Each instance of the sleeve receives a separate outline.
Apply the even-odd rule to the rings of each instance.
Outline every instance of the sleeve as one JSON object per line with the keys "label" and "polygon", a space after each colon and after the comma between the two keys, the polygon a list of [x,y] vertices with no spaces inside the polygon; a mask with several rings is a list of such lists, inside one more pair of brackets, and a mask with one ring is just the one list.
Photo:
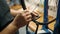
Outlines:
{"label": "sleeve", "polygon": [[10,10],[5,0],[0,0],[0,31],[2,31],[9,23],[10,25],[10,23],[13,19],[14,17],[10,14]]}

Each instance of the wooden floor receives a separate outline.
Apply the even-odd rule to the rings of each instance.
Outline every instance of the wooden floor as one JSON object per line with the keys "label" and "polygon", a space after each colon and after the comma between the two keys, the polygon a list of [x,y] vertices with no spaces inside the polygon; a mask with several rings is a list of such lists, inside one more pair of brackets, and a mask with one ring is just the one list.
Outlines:
{"label": "wooden floor", "polygon": [[[36,25],[32,20],[29,25],[29,28],[33,31],[37,30],[36,29]],[[37,11],[41,17],[36,21],[43,22],[43,13],[42,13],[37,10]],[[17,10],[23,8],[19,5],[14,6],[10,7],[12,9],[13,9]],[[54,25],[56,21],[53,22],[47,26],[52,30],[54,30]],[[51,16],[48,16],[49,21],[50,21],[55,18]],[[42,29],[42,25],[39,25],[39,29],[38,30]]]}

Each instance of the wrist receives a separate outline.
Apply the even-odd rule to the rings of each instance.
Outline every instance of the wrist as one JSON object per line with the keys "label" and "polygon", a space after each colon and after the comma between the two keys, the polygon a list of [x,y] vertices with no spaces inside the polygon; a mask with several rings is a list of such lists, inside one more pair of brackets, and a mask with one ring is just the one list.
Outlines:
{"label": "wrist", "polygon": [[20,28],[20,26],[17,22],[13,21],[12,23],[14,27],[15,26],[16,28]]}
{"label": "wrist", "polygon": [[17,23],[13,21],[12,24],[12,25],[18,29],[19,29],[19,27]]}

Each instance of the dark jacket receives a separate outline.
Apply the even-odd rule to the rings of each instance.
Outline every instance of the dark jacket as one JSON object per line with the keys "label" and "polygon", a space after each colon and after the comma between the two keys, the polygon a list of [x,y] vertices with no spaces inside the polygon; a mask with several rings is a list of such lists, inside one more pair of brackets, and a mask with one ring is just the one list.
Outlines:
{"label": "dark jacket", "polygon": [[7,26],[10,24],[14,17],[10,14],[10,10],[5,0],[0,0],[0,32]]}

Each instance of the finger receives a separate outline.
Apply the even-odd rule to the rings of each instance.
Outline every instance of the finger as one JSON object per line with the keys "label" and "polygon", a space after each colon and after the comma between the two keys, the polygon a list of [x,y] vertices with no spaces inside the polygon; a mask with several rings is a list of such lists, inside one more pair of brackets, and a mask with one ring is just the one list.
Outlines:
{"label": "finger", "polygon": [[[24,16],[29,15],[28,12],[29,11],[24,11],[20,13]],[[27,14],[26,15],[26,13],[27,13]]]}
{"label": "finger", "polygon": [[33,11],[32,13],[38,14],[38,13]]}
{"label": "finger", "polygon": [[31,14],[32,13],[28,12],[24,14],[26,14],[26,16],[31,15]]}
{"label": "finger", "polygon": [[31,15],[31,13],[27,11],[22,15],[29,16],[27,15]]}
{"label": "finger", "polygon": [[30,13],[34,16],[37,16],[38,14],[34,12]]}
{"label": "finger", "polygon": [[26,10],[23,12],[26,13],[30,11]]}
{"label": "finger", "polygon": [[30,12],[29,11],[25,11],[21,13],[27,15],[25,16],[30,15]]}
{"label": "finger", "polygon": [[27,19],[29,19],[33,17],[30,15],[25,17]]}
{"label": "finger", "polygon": [[27,22],[29,22],[33,19],[28,19]]}

